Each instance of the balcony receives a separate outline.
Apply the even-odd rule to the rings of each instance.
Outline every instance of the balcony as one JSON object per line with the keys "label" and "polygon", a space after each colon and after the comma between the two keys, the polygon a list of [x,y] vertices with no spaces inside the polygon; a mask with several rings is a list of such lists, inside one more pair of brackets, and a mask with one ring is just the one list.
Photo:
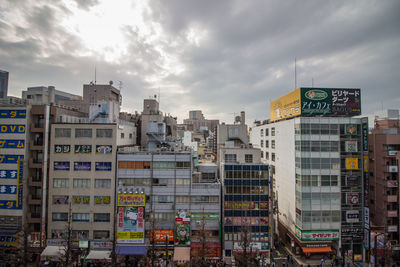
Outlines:
{"label": "balcony", "polygon": [[29,176],[28,184],[29,186],[40,187],[42,186],[42,182],[40,178],[39,180],[36,178],[31,176],[30,178]]}
{"label": "balcony", "polygon": [[30,131],[33,132],[43,132],[44,130],[44,124],[38,123],[31,123],[30,127]]}
{"label": "balcony", "polygon": [[42,168],[42,162],[35,159],[30,158],[29,161],[29,168]]}
{"label": "balcony", "polygon": [[387,202],[397,202],[398,200],[397,199],[397,195],[388,195],[387,198]]}
{"label": "balcony", "polygon": [[40,214],[34,213],[32,213],[28,212],[27,215],[27,222],[30,223],[40,223],[41,221]]}
{"label": "balcony", "polygon": [[44,150],[44,147],[43,142],[31,142],[30,145],[30,149],[33,150]]}
{"label": "balcony", "polygon": [[41,205],[41,195],[29,195],[28,198],[28,204],[31,205]]}

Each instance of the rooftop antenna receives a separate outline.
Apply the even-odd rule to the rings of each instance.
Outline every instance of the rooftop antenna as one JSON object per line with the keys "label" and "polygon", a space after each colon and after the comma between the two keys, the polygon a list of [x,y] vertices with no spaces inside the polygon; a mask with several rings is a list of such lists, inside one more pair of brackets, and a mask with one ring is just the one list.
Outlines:
{"label": "rooftop antenna", "polygon": [[297,89],[297,76],[296,65],[297,61],[296,63],[296,56],[295,58],[295,63],[294,67],[295,75],[295,88],[293,89]]}
{"label": "rooftop antenna", "polygon": [[96,65],[95,68],[95,79],[94,83],[96,86],[97,80],[97,74]]}

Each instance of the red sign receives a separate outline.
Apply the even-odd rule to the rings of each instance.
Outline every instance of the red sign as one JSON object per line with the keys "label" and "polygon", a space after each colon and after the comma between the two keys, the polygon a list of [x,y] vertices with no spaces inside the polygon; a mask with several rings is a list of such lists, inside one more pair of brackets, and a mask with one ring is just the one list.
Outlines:
{"label": "red sign", "polygon": [[151,233],[151,240],[156,241],[165,241],[165,236],[169,237],[168,238],[168,241],[173,241],[174,239],[174,231],[172,230],[152,230]]}
{"label": "red sign", "polygon": [[124,213],[124,209],[123,207],[119,207],[118,212],[118,225],[121,229],[123,226]]}

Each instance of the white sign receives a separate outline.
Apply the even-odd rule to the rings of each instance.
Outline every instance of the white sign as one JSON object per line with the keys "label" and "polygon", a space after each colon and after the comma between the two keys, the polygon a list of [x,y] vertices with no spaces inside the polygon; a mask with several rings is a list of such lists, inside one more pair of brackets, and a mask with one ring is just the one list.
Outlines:
{"label": "white sign", "polygon": [[369,230],[370,228],[370,218],[369,209],[370,208],[366,207],[364,209],[364,225],[365,229]]}
{"label": "white sign", "polygon": [[360,218],[358,217],[360,217],[359,212],[358,210],[348,210],[350,211],[346,211],[346,222],[349,223],[358,223]]}

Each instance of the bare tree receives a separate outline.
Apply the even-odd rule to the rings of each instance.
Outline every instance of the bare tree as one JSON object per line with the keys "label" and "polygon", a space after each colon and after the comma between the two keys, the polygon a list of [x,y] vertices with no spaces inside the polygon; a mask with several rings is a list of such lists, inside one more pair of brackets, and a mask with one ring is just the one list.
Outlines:
{"label": "bare tree", "polygon": [[253,242],[252,238],[251,227],[248,222],[247,219],[244,223],[242,222],[241,231],[239,236],[240,238],[239,245],[240,251],[236,252],[234,252],[235,260],[236,261],[238,262],[239,266],[253,266],[256,261],[256,255],[253,251]]}
{"label": "bare tree", "polygon": [[155,219],[153,216],[150,220],[150,245],[148,250],[147,251],[147,256],[150,260],[150,263],[152,267],[155,266],[155,263],[157,259],[156,249],[155,244],[155,226],[156,224]]}
{"label": "bare tree", "polygon": [[194,262],[196,266],[205,267],[209,266],[208,265],[207,256],[208,252],[207,241],[207,235],[208,231],[206,229],[206,217],[204,214],[204,209],[203,211],[201,219],[199,223],[200,228],[199,235],[195,237],[199,238],[199,240],[201,244],[200,253],[194,257],[193,262]]}
{"label": "bare tree", "polygon": [[63,252],[60,258],[62,263],[63,263],[63,266],[68,267],[72,262],[72,212],[72,204],[70,201],[69,206],[69,207],[67,223],[64,229],[64,241]]}
{"label": "bare tree", "polygon": [[18,246],[19,248],[17,253],[17,257],[18,265],[26,267],[29,261],[28,254],[28,246],[29,248],[28,239],[29,233],[28,229],[28,225],[25,223],[23,223],[21,230],[19,233],[19,239]]}

